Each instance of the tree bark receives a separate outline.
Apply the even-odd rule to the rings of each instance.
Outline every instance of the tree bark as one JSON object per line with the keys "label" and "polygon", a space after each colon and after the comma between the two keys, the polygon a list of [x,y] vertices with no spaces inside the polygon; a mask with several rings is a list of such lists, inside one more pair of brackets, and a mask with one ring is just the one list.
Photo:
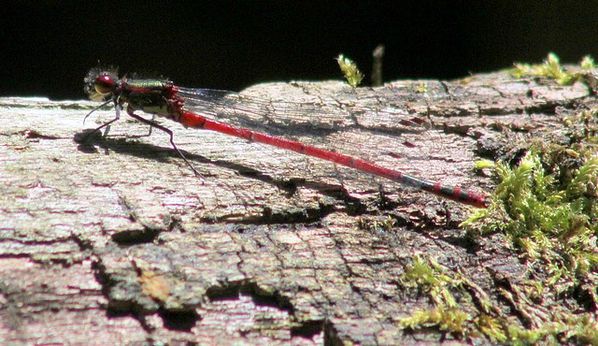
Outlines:
{"label": "tree bark", "polygon": [[[167,120],[161,122],[175,131],[175,141],[204,177],[198,179],[172,151],[163,133],[132,139],[130,135],[147,133],[147,127],[126,117],[112,126],[109,137],[91,136],[88,142],[75,141],[83,134],[82,118],[97,104],[85,101],[59,102],[28,98],[1,98],[0,105],[0,338],[1,344],[138,344],[149,342],[217,344],[409,344],[447,341],[468,342],[434,328],[408,333],[397,322],[416,310],[432,306],[426,294],[402,286],[399,279],[416,254],[430,256],[445,267],[463,274],[505,314],[521,318],[500,293],[500,281],[520,279],[526,268],[500,236],[474,248],[458,226],[470,208],[314,159],[206,131],[188,129]],[[560,118],[597,103],[584,85],[559,86],[549,81],[515,80],[504,72],[475,75],[458,81],[397,81],[378,88],[351,88],[340,82],[261,84],[243,92],[254,97],[322,105],[318,118],[297,112],[287,119],[268,114],[271,130],[289,129],[295,138],[316,143],[307,132],[319,133],[318,143],[435,181],[440,180],[490,192],[494,184],[489,176],[471,171],[472,163],[479,158],[495,159],[505,155],[504,145],[522,134],[541,137],[562,128]],[[112,116],[112,111],[97,111],[95,127]],[[493,343],[481,336],[474,342]]]}

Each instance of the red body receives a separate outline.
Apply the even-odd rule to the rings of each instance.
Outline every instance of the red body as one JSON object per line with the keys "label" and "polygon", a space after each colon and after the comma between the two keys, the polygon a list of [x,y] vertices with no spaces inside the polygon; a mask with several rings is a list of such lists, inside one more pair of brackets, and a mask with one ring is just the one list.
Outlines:
{"label": "red body", "polygon": [[356,158],[346,155],[307,145],[300,142],[294,141],[257,132],[251,130],[233,127],[227,124],[214,121],[189,111],[181,110],[178,119],[180,123],[188,127],[205,129],[245,139],[251,141],[265,144],[297,152],[302,154],[319,158],[375,175],[383,177],[427,191],[443,197],[448,198],[466,204],[481,208],[487,207],[487,198],[479,193],[472,191],[464,191],[458,186],[450,187],[444,186],[439,183],[433,183],[401,173],[401,172],[389,169],[364,160]]}

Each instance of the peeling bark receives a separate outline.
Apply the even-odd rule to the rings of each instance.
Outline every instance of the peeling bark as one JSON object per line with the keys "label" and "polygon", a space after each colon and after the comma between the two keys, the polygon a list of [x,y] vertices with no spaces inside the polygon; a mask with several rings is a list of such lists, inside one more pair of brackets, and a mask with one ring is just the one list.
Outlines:
{"label": "peeling bark", "polygon": [[[163,121],[174,130],[176,142],[204,177],[198,180],[170,148],[163,133],[134,139],[125,135],[146,133],[147,127],[125,118],[114,125],[108,138],[92,137],[88,144],[74,141],[82,132],[81,118],[95,105],[87,101],[53,102],[44,99],[2,98],[0,104],[0,340],[2,344],[68,343],[75,344],[137,344],[148,342],[248,343],[253,344],[413,344],[423,341],[435,343],[454,339],[434,329],[408,334],[396,322],[416,309],[430,307],[430,299],[400,285],[398,279],[414,254],[429,254],[447,268],[458,270],[471,280],[474,293],[485,292],[501,312],[533,323],[534,316],[524,316],[505,297],[501,283],[520,280],[526,270],[498,236],[473,249],[458,226],[469,208],[323,162],[213,133],[188,129]],[[505,155],[504,144],[520,136],[541,136],[561,129],[560,118],[596,102],[583,84],[566,87],[530,80],[515,80],[501,71],[449,82],[427,81],[397,81],[378,88],[350,88],[339,82],[262,84],[245,91],[248,95],[292,101],[321,100],[328,114],[314,130],[309,114],[291,119],[272,118],[272,129],[291,124],[296,138],[308,141],[305,130],[324,133],[323,142],[336,150],[414,172],[431,180],[442,180],[491,191],[491,178],[471,173],[472,162],[481,157],[493,159]],[[391,229],[362,226],[389,217],[396,222]],[[419,83],[426,83],[426,93],[415,92]],[[100,111],[101,119],[109,119],[112,111]],[[480,337],[476,343],[492,343]]]}

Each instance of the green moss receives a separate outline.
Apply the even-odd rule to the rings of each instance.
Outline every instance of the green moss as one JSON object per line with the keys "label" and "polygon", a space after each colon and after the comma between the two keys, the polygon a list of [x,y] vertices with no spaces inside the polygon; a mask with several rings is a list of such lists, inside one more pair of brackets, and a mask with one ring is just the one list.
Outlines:
{"label": "green moss", "polygon": [[[467,306],[471,307],[472,303],[471,296],[467,293],[466,286],[470,283],[459,273],[455,273],[440,265],[435,259],[428,257],[414,256],[411,264],[406,269],[400,280],[401,284],[405,287],[417,288],[427,294],[434,303],[434,307],[426,310],[418,310],[409,316],[399,320],[399,325],[403,328],[408,328],[413,330],[423,327],[437,326],[440,330],[445,331],[457,336],[466,336],[471,334],[474,328],[471,315],[461,308]],[[459,300],[453,295],[452,290],[459,293]]]}
{"label": "green moss", "polygon": [[479,160],[474,163],[474,169],[476,170],[480,170],[488,168],[493,168],[495,167],[495,163],[493,161],[487,160]]}
{"label": "green moss", "polygon": [[597,68],[598,66],[592,57],[588,55],[589,56],[585,56],[580,63],[580,67],[585,70],[591,70]]}
{"label": "green moss", "polygon": [[463,338],[484,336],[493,342],[516,345],[573,343],[584,344],[598,344],[598,325],[593,314],[570,308],[571,301],[588,299],[587,306],[594,306],[597,302],[595,291],[598,268],[598,253],[595,248],[598,235],[598,123],[598,110],[587,110],[565,119],[569,141],[566,145],[535,141],[516,167],[510,167],[503,163],[479,162],[478,169],[493,168],[500,182],[487,209],[478,209],[463,225],[472,239],[498,233],[503,234],[506,242],[528,267],[527,278],[509,283],[509,288],[499,288],[499,294],[525,319],[525,327],[490,300],[484,291],[460,272],[447,269],[433,259],[415,256],[399,280],[404,287],[415,287],[429,296],[434,306],[428,310],[420,310],[399,321],[401,326],[412,329],[427,326],[434,326]]}
{"label": "green moss", "polygon": [[462,281],[458,278],[453,277],[446,274],[447,270],[431,258],[423,258],[419,256],[415,256],[411,265],[406,270],[400,279],[401,283],[404,287],[416,287],[424,290],[437,305],[449,307],[456,307],[457,303],[449,288],[461,287]]}
{"label": "green moss", "polygon": [[388,231],[392,229],[396,223],[396,219],[389,215],[382,218],[376,218],[374,219],[362,217],[358,219],[358,226],[360,229],[372,231]]}
{"label": "green moss", "polygon": [[361,73],[357,66],[357,64],[350,59],[341,54],[336,58],[336,59],[342,72],[343,72],[344,76],[347,81],[352,87],[356,87],[360,84],[364,77],[363,73]]}
{"label": "green moss", "polygon": [[560,64],[560,60],[557,54],[550,52],[542,64],[515,63],[514,68],[510,71],[512,76],[516,78],[531,77],[540,77],[554,79],[559,85],[570,85],[580,80],[585,81],[586,74],[597,66],[593,59],[589,56],[584,57],[580,63],[580,69],[573,71],[569,71]]}
{"label": "green moss", "polygon": [[[546,344],[550,341],[546,340],[546,336],[551,334],[547,328],[525,329],[515,325],[509,325],[507,328],[508,340],[509,345],[531,345],[542,341]],[[556,340],[550,340],[551,345],[556,345]]]}
{"label": "green moss", "polygon": [[583,314],[572,321],[567,325],[568,331],[567,336],[575,339],[579,344],[598,345],[598,322],[593,314]]}
{"label": "green moss", "polygon": [[507,340],[508,336],[502,322],[498,319],[486,314],[482,314],[474,321],[480,331],[489,338],[492,342],[504,342]]}
{"label": "green moss", "polygon": [[598,255],[595,251],[595,243],[598,232],[596,194],[596,182],[598,182],[598,157],[592,157],[575,169],[569,168],[571,176],[567,181],[557,180],[554,174],[548,174],[544,167],[546,154],[534,149],[521,161],[518,167],[512,169],[501,163],[496,165],[496,171],[501,181],[496,190],[490,208],[478,211],[463,225],[478,236],[496,232],[503,232],[516,250],[525,255],[528,260],[539,261],[549,276],[546,284],[554,288],[574,286],[590,272],[597,269]]}
{"label": "green moss", "polygon": [[[569,166],[554,161],[555,148],[551,147],[552,152],[542,152],[543,148],[533,148],[515,169],[500,163],[495,166],[500,182],[493,197],[493,202],[489,209],[479,210],[467,221],[463,224],[469,231],[482,235],[499,231],[504,233],[515,248],[531,260],[542,260],[551,276],[547,283],[556,284],[560,279],[573,280],[582,278],[589,272],[597,269],[598,255],[595,251],[595,245],[598,228],[597,218],[598,212],[596,185],[598,181],[598,156],[585,157],[584,153],[579,153],[577,163]],[[547,173],[547,168],[552,174]]]}
{"label": "green moss", "polygon": [[400,324],[403,328],[416,329],[422,327],[438,326],[440,330],[460,335],[464,334],[467,329],[466,322],[471,321],[471,316],[459,309],[452,307],[441,306],[428,310],[419,310],[415,312],[410,316],[401,320]]}
{"label": "green moss", "polygon": [[598,345],[598,324],[592,314],[587,313],[576,316],[568,315],[557,321],[547,322],[536,328],[524,329],[518,326],[510,324],[506,327],[507,335],[505,342],[511,345],[517,345],[546,344],[557,345],[562,344],[567,341],[582,345]]}
{"label": "green moss", "polygon": [[428,86],[426,82],[420,82],[414,86],[414,91],[417,93],[427,93],[428,91]]}
{"label": "green moss", "polygon": [[[589,292],[590,305],[596,304],[595,285],[598,268],[598,253],[595,248],[598,235],[598,157],[596,148],[598,128],[598,110],[587,110],[565,119],[569,143],[565,145],[536,141],[517,167],[512,168],[501,162],[493,165],[500,182],[493,196],[490,208],[477,210],[463,225],[473,239],[495,233],[503,233],[508,243],[527,264],[529,278],[519,285],[512,285],[506,297],[532,317],[536,312],[535,304],[540,304],[547,299],[552,299],[554,306],[548,316],[540,312],[539,324],[527,329],[501,318],[497,319],[492,316],[478,317],[475,322],[481,332],[494,341],[518,345],[539,343],[556,344],[564,342],[575,342],[583,344],[598,344],[597,324],[591,312],[575,315],[559,302],[579,295],[580,290]],[[491,163],[485,162],[479,166],[485,168],[492,167]],[[584,62],[588,66],[594,62]],[[552,65],[553,72],[558,70]]]}
{"label": "green moss", "polygon": [[[479,287],[476,287],[459,272],[452,272],[442,266],[432,259],[415,256],[400,279],[402,285],[406,287],[416,287],[428,294],[434,303],[434,308],[414,311],[410,316],[401,319],[397,322],[403,328],[414,330],[427,327],[438,327],[440,331],[448,332],[460,338],[468,338],[484,336],[493,342],[515,345],[528,345],[537,343],[550,344],[557,344],[567,341],[572,341],[582,344],[595,344],[598,339],[598,325],[591,313],[576,315],[569,313],[555,313],[552,320],[545,321],[538,326],[530,328],[525,328],[501,315],[498,309],[494,308]],[[470,291],[478,291],[476,295],[480,299],[477,310],[472,303]],[[543,287],[537,283],[529,287],[537,294],[543,293]],[[460,298],[458,302],[451,291],[455,291]]]}

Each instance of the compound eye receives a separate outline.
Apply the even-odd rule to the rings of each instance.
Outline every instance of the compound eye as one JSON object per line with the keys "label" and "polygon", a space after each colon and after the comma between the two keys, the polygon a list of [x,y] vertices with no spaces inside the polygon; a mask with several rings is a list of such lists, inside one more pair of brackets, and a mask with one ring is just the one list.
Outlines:
{"label": "compound eye", "polygon": [[107,75],[101,75],[96,78],[94,85],[94,88],[96,92],[102,95],[106,95],[110,93],[115,89],[116,83],[114,79],[111,76]]}

